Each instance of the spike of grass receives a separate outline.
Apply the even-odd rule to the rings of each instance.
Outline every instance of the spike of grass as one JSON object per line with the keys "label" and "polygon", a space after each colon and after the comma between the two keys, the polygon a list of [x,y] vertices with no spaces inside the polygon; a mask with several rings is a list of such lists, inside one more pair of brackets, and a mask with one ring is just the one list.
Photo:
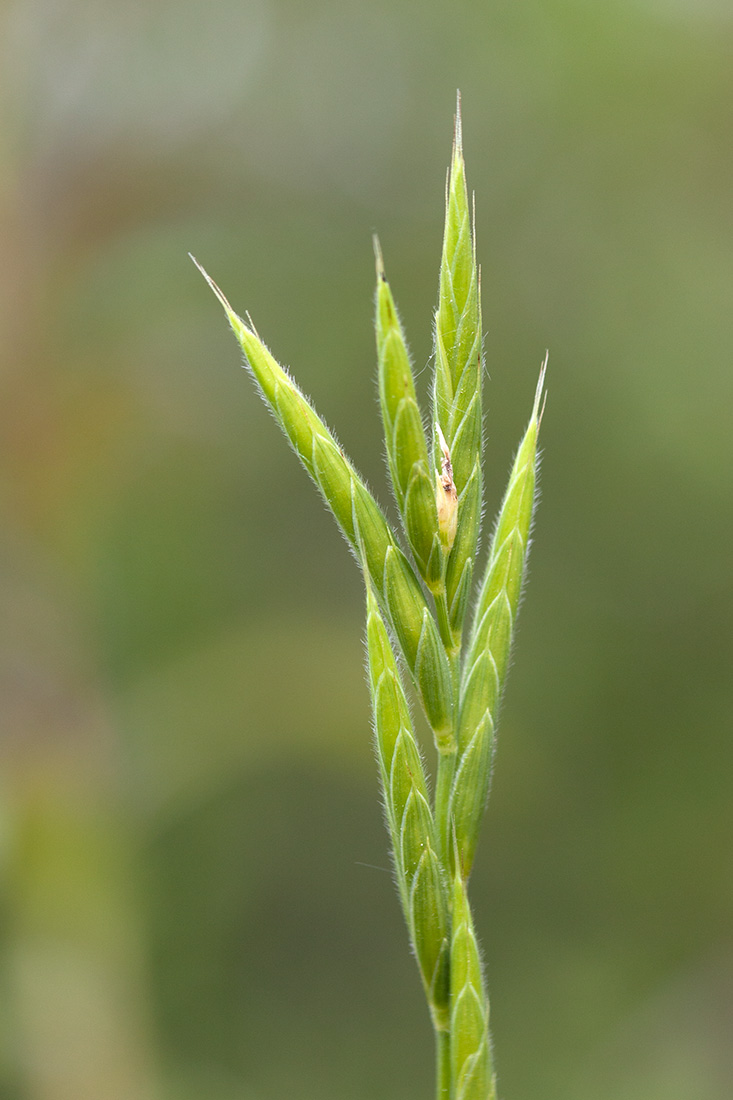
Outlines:
{"label": "spike of grass", "polygon": [[[380,507],[315,410],[261,340],[250,320],[242,320],[203,269],[199,268],[222,304],[256,385],[336,519],[362,569],[367,597],[367,652],[375,743],[398,891],[436,1034],[438,1100],[496,1100],[488,1027],[488,1004],[466,888],[488,792],[499,705],[504,685],[524,577],[535,498],[537,447],[546,360],[541,372],[530,421],[518,451],[496,523],[467,641],[463,643],[481,523],[482,482],[481,339],[479,277],[465,175],[460,114],[457,110],[447,194],[438,309],[436,315],[432,418],[427,435],[418,403],[407,346],[378,248],[377,256],[376,332],[380,397],[389,471],[412,565]],[[413,731],[397,650],[417,690],[439,752],[433,799]]]}

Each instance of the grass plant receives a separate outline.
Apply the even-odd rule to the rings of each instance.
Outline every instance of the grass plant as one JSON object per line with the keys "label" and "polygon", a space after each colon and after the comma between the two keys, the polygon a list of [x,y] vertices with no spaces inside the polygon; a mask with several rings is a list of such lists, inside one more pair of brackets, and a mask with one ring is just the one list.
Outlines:
{"label": "grass plant", "polygon": [[[482,342],[479,271],[465,174],[459,100],[446,196],[446,212],[434,337],[434,371],[428,431],[418,404],[409,353],[376,240],[376,336],[380,400],[390,480],[402,525],[403,543],[324,422],[261,340],[249,317],[241,319],[203,269],[199,268],[220,301],[261,394],[334,515],[364,574],[368,673],[378,763],[398,891],[437,1039],[437,1100],[495,1100],[496,1090],[489,1030],[489,1005],[467,892],[481,820],[489,789],[499,706],[505,680],[526,565],[534,505],[546,359],[541,368],[530,419],[515,458],[493,532],[473,608],[469,615],[482,521]],[[415,737],[404,680],[411,680],[433,734],[438,762],[432,798],[423,759]]]}

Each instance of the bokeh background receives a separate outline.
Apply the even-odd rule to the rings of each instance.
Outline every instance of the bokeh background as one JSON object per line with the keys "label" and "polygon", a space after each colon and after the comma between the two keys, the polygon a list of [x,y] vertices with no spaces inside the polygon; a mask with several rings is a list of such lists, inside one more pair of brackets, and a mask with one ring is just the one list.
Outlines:
{"label": "bokeh background", "polygon": [[489,978],[501,1097],[514,1100],[727,1100],[733,1093],[733,576],[732,563],[733,9],[726,0],[532,0],[484,3],[326,0],[6,0],[0,18],[1,375],[0,574],[0,1096],[5,1100],[412,1100],[432,1095],[432,1037],[389,874],[368,722],[360,578],[332,522],[253,391],[218,306],[185,254],[193,251],[309,392],[383,502],[388,500],[375,394],[372,232],[378,231],[425,392],[455,91],[462,88],[469,185],[475,189],[486,335],[488,510],[495,511],[547,346],[551,353],[541,503],[517,653],[505,703],[492,801],[472,885]]}

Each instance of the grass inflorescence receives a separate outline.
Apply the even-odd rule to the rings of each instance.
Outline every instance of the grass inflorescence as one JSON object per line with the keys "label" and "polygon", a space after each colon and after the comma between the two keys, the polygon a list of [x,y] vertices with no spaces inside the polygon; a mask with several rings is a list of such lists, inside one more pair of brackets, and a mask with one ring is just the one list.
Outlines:
{"label": "grass inflorescence", "polygon": [[[473,609],[469,616],[482,522],[482,343],[479,270],[465,174],[459,101],[446,196],[446,214],[434,335],[434,370],[429,430],[419,407],[407,345],[376,239],[376,337],[380,400],[390,480],[401,519],[403,542],[317,412],[263,343],[251,322],[239,318],[215,283],[201,270],[222,305],[258,388],[335,517],[362,569],[366,588],[368,672],[377,755],[398,891],[436,1034],[438,1100],[496,1100],[489,1030],[489,1005],[467,892],[481,819],[488,795],[498,715],[525,572],[534,504],[546,358],[541,370],[529,423],[519,447],[492,534]],[[407,705],[402,668],[411,680],[433,733],[438,763],[433,797]]]}

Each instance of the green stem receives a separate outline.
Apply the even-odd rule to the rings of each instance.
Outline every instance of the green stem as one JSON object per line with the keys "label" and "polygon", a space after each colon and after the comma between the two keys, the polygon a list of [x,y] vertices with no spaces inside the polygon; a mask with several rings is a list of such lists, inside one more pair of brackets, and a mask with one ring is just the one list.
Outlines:
{"label": "green stem", "polygon": [[435,603],[437,620],[440,636],[450,662],[453,663],[457,661],[460,651],[460,634],[457,638],[451,627],[445,585],[442,581],[440,586],[432,591]]}
{"label": "green stem", "polygon": [[436,1100],[450,1100],[451,1089],[450,1068],[450,1034],[448,1030],[436,1030]]}
{"label": "green stem", "polygon": [[441,850],[441,860],[445,868],[451,867],[451,841],[449,815],[451,790],[455,771],[457,752],[455,744],[451,751],[439,752],[438,757],[435,800],[435,819]]}

